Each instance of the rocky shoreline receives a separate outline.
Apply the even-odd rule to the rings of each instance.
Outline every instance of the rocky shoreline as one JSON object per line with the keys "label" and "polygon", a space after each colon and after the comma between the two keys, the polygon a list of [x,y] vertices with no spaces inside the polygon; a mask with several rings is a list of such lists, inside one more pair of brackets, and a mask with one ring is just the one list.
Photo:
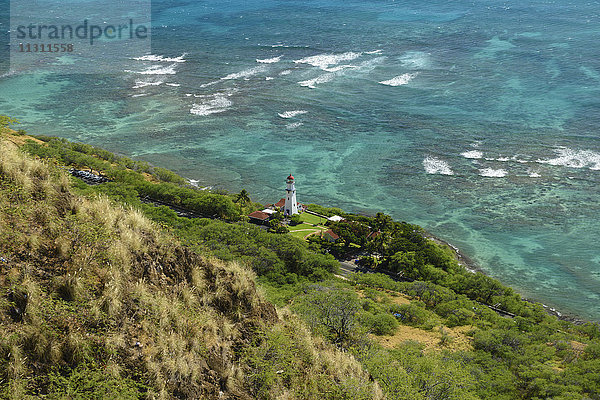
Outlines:
{"label": "rocky shoreline", "polygon": [[[439,244],[448,246],[454,251],[456,259],[460,265],[464,266],[469,271],[473,273],[480,272],[484,274],[485,273],[476,262],[467,256],[457,247],[451,243],[432,234],[426,231],[425,237]],[[590,321],[586,320],[574,315],[562,313],[556,309],[534,300],[528,298],[522,297],[522,300],[532,303],[538,303],[542,305],[546,312],[550,315],[556,316],[558,319],[578,325],[582,325]]]}

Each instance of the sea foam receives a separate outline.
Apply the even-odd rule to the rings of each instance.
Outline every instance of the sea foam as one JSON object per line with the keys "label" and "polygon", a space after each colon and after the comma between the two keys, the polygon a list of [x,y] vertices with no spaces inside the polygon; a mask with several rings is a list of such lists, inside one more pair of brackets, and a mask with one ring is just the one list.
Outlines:
{"label": "sea foam", "polygon": [[427,156],[423,161],[423,165],[426,172],[430,174],[454,175],[454,173],[447,162],[431,156]]}
{"label": "sea foam", "polygon": [[483,153],[481,151],[475,150],[471,150],[473,151],[467,151],[460,154],[465,158],[472,159],[480,159],[483,157]]}
{"label": "sea foam", "polygon": [[268,64],[275,63],[279,62],[283,56],[279,56],[275,57],[266,59],[256,59],[256,62]]}
{"label": "sea foam", "polygon": [[156,65],[152,65],[145,69],[146,70],[139,71],[125,70],[125,72],[140,74],[145,75],[169,75],[176,74],[176,69],[177,65],[176,63],[168,66]]}
{"label": "sea foam", "polygon": [[255,75],[265,72],[267,70],[266,66],[258,66],[235,73],[230,74],[224,77],[220,78],[222,80],[233,80],[243,78],[248,78]]}
{"label": "sea foam", "polygon": [[305,114],[309,111],[301,110],[296,110],[292,111],[286,111],[282,113],[278,113],[278,116],[282,118],[287,119],[292,118],[299,115]]}
{"label": "sea foam", "polygon": [[600,154],[590,150],[575,150],[567,148],[559,148],[554,150],[558,157],[546,160],[542,160],[538,159],[537,162],[556,166],[564,166],[572,168],[580,168],[589,167],[590,170],[600,170]]}
{"label": "sea foam", "polygon": [[483,177],[504,177],[508,174],[506,170],[502,169],[483,168],[485,169],[479,169],[479,175]]}
{"label": "sea foam", "polygon": [[216,95],[208,96],[207,100],[199,104],[194,103],[191,109],[190,108],[190,113],[197,115],[203,116],[207,116],[213,114],[225,112],[233,103],[223,94],[214,94]]}
{"label": "sea foam", "polygon": [[336,74],[334,73],[329,73],[318,76],[317,78],[316,78],[304,81],[298,82],[301,86],[308,87],[312,89],[316,89],[318,84],[326,83],[329,82],[335,78]]}
{"label": "sea foam", "polygon": [[417,73],[408,73],[397,76],[389,80],[381,81],[378,83],[385,85],[392,86],[397,87],[395,86],[400,86],[408,84],[409,82],[417,76]]}
{"label": "sea foam", "polygon": [[167,62],[169,62],[182,63],[186,61],[184,57],[188,54],[184,52],[181,56],[172,58],[170,57],[165,57],[161,55],[151,55],[153,54],[133,58],[134,60],[143,61]]}
{"label": "sea foam", "polygon": [[136,80],[135,85],[131,88],[135,89],[142,88],[148,86],[158,86],[164,83],[164,81],[159,81],[161,80],[155,81],[147,80],[149,81]]}
{"label": "sea foam", "polygon": [[303,125],[303,123],[301,122],[295,122],[286,125],[286,129],[294,129],[299,127]]}
{"label": "sea foam", "polygon": [[424,52],[416,51],[408,51],[401,57],[399,59],[404,67],[412,69],[424,69],[429,68],[431,64],[430,55]]}
{"label": "sea foam", "polygon": [[324,54],[307,57],[294,61],[294,63],[300,63],[309,64],[320,68],[326,70],[331,66],[336,65],[343,61],[350,61],[360,57],[362,53],[350,52],[339,54]]}

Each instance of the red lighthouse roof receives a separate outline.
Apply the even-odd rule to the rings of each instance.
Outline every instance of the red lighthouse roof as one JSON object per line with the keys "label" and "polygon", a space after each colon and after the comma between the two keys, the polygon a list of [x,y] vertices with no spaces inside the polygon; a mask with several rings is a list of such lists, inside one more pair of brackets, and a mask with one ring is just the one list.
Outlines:
{"label": "red lighthouse roof", "polygon": [[286,178],[289,180],[294,180],[295,179],[291,174]]}

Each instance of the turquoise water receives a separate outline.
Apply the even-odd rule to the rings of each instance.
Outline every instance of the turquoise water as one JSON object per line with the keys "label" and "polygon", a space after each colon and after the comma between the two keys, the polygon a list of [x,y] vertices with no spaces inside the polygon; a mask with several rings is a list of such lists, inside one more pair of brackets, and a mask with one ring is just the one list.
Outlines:
{"label": "turquoise water", "polygon": [[60,67],[41,64],[0,78],[0,113],[18,117],[30,133],[55,135],[90,143],[172,169],[202,184],[233,190],[248,189],[256,201],[277,201],[282,195],[285,178],[291,171],[297,179],[298,199],[365,213],[384,211],[398,219],[417,223],[461,248],[487,273],[516,288],[520,293],[565,312],[600,320],[600,244],[598,188],[600,181],[600,57],[599,2],[503,1],[348,1],[175,1],[153,2],[152,56],[114,54],[121,73],[106,75],[59,75]]}

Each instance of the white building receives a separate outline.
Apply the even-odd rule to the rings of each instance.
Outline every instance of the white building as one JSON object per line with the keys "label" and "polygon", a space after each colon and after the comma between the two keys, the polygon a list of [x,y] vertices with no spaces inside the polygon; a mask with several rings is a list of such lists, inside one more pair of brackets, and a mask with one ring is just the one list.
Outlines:
{"label": "white building", "polygon": [[288,216],[298,214],[298,205],[296,197],[296,191],[294,183],[294,177],[290,174],[287,178],[286,182],[287,184],[285,201],[284,210],[284,215]]}

